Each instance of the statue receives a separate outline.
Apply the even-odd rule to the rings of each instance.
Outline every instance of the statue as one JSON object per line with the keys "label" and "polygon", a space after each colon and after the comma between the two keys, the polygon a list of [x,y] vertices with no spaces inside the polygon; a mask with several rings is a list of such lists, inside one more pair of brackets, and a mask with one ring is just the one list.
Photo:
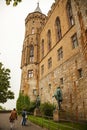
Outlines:
{"label": "statue", "polygon": [[37,95],[36,102],[36,108],[39,108],[40,104],[40,99],[39,95]]}
{"label": "statue", "polygon": [[63,99],[62,98],[62,92],[60,87],[57,87],[56,91],[55,92],[53,98],[54,96],[57,101],[59,110],[61,109],[61,103]]}

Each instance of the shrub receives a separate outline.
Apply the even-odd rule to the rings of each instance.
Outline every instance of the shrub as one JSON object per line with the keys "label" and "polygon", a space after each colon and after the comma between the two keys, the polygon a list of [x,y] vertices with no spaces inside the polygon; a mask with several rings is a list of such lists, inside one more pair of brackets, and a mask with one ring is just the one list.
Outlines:
{"label": "shrub", "polygon": [[30,102],[29,107],[29,112],[32,113],[33,113],[36,106],[36,103],[34,102]]}
{"label": "shrub", "polygon": [[46,116],[53,116],[53,111],[55,108],[56,107],[52,104],[48,102],[45,103],[40,105],[40,109],[42,114]]}
{"label": "shrub", "polygon": [[16,107],[19,114],[21,113],[23,109],[26,109],[27,112],[29,110],[30,98],[26,95],[22,95],[24,94],[20,93],[16,103]]}

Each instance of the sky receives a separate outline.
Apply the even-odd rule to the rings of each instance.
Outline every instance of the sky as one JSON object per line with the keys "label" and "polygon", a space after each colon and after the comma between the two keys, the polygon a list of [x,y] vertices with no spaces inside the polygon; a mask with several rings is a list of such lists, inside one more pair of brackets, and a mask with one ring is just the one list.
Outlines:
{"label": "sky", "polygon": [[[20,70],[21,61],[22,47],[25,34],[25,19],[29,13],[32,13],[36,9],[38,0],[24,0],[15,7],[11,6],[13,5],[11,3],[8,7],[5,3],[5,0],[0,0],[0,62],[4,63],[3,64],[3,67],[8,68],[11,70],[10,76],[11,76],[10,82],[11,88],[10,90],[14,92],[15,96],[15,99],[13,100],[9,100],[5,103],[0,105],[7,109],[12,109],[16,107],[16,102],[19,95],[20,88],[21,74],[21,68]],[[54,1],[55,0],[39,0],[39,5],[42,12],[42,13],[47,15],[48,11],[50,10],[51,6]]]}

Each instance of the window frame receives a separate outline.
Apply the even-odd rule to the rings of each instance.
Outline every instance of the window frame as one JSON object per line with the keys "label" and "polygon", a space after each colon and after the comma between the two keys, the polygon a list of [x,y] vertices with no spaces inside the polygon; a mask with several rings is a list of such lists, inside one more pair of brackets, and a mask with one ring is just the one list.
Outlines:
{"label": "window frame", "polygon": [[52,66],[52,58],[51,56],[48,60],[48,68],[49,70]]}
{"label": "window frame", "polygon": [[42,65],[41,68],[41,75],[45,74],[44,73],[44,65]]}
{"label": "window frame", "polygon": [[66,9],[68,20],[69,25],[70,27],[74,25],[75,23],[72,10],[71,1],[72,0],[68,0],[66,5]]}
{"label": "window frame", "polygon": [[58,56],[58,61],[62,59],[63,59],[63,47],[60,47],[57,51],[57,56],[58,54],[57,58]]}
{"label": "window frame", "polygon": [[33,70],[33,69],[29,70],[28,71],[28,79],[33,78],[34,75]]}
{"label": "window frame", "polygon": [[32,27],[31,32],[33,35],[35,32],[35,31],[34,27]]}
{"label": "window frame", "polygon": [[61,40],[62,37],[61,26],[60,18],[57,16],[55,21],[55,25],[56,37],[57,41]]}
{"label": "window frame", "polygon": [[82,68],[80,68],[76,71],[78,71],[78,77],[79,79],[83,77],[83,72]]}
{"label": "window frame", "polygon": [[49,29],[47,33],[47,39],[48,51],[51,49],[51,30]]}
{"label": "window frame", "polygon": [[77,34],[75,32],[71,37],[72,45],[72,49],[73,49],[77,48],[79,44],[78,45],[78,41]]}
{"label": "window frame", "polygon": [[29,58],[30,63],[34,61],[34,46],[32,45],[30,45]]}
{"label": "window frame", "polygon": [[41,48],[42,59],[44,56],[44,39],[42,39]]}

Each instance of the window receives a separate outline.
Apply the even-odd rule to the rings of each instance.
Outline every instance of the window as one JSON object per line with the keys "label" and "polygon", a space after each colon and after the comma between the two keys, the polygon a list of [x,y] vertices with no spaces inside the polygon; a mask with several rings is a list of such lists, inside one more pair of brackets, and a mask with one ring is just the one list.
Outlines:
{"label": "window", "polygon": [[82,68],[78,69],[78,78],[81,78],[83,75]]}
{"label": "window", "polygon": [[59,17],[57,17],[55,22],[56,34],[57,41],[59,41],[62,37],[61,30],[61,26]]}
{"label": "window", "polygon": [[34,24],[35,22],[36,21],[31,22]]}
{"label": "window", "polygon": [[87,15],[87,10],[85,10],[85,14]]}
{"label": "window", "polygon": [[33,45],[30,45],[30,62],[33,62],[34,58],[34,49]]}
{"label": "window", "polygon": [[71,37],[72,41],[72,47],[73,49],[77,47],[78,45],[77,34],[76,33]]}
{"label": "window", "polygon": [[41,68],[41,75],[45,74],[44,73],[44,65],[42,65]]}
{"label": "window", "polygon": [[63,48],[61,48],[63,47],[59,48],[57,52],[58,54],[58,60],[61,60],[63,57]]}
{"label": "window", "polygon": [[73,25],[74,25],[74,20],[72,11],[71,2],[72,1],[68,0],[66,7],[68,19],[70,27]]}
{"label": "window", "polygon": [[60,78],[60,84],[63,85],[63,78]]}
{"label": "window", "polygon": [[37,89],[33,89],[33,95],[35,95],[36,97],[37,93]]}
{"label": "window", "polygon": [[51,31],[49,30],[48,29],[47,38],[48,42],[47,40],[48,46],[48,52],[51,48]]}
{"label": "window", "polygon": [[48,60],[48,69],[52,67],[52,59],[51,56]]}
{"label": "window", "polygon": [[28,70],[28,78],[32,78],[33,76],[33,70]]}
{"label": "window", "polygon": [[30,33],[34,34],[34,27],[32,27],[32,32]]}
{"label": "window", "polygon": [[22,94],[24,94],[24,90],[21,90]]}
{"label": "window", "polygon": [[86,42],[87,40],[87,30],[86,28],[85,32]]}
{"label": "window", "polygon": [[42,59],[44,56],[44,39],[42,39],[41,49],[42,55]]}

